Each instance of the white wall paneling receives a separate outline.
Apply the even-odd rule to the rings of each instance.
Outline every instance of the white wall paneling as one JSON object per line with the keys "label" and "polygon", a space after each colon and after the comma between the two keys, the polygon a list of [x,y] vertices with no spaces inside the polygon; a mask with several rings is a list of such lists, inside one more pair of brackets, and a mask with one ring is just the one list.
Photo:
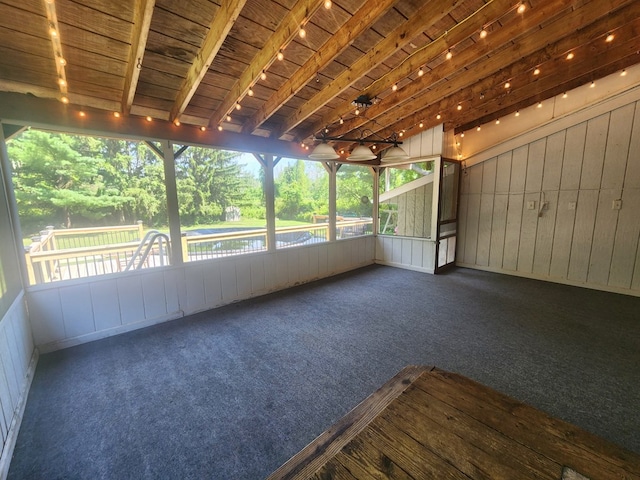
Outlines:
{"label": "white wall paneling", "polygon": [[434,273],[435,265],[435,242],[429,239],[406,237],[400,237],[383,235],[375,236],[375,257],[376,263],[408,269],[429,273]]}
{"label": "white wall paneling", "polygon": [[0,459],[0,478],[6,478],[26,403],[28,393],[35,370],[38,355],[34,345],[23,296],[21,293],[0,321],[0,432],[3,447]]}
{"label": "white wall paneling", "polygon": [[[70,281],[61,285],[49,284],[31,287],[26,296],[29,308],[35,342],[43,353],[177,318],[233,302],[285,288],[370,264],[374,261],[375,240],[372,235],[312,245],[281,249],[271,252],[189,263],[175,267],[169,267]],[[4,387],[0,378],[0,391]]]}
{"label": "white wall paneling", "polygon": [[[636,155],[640,148],[640,102],[637,98],[627,104],[620,104],[620,97],[610,99],[610,110],[605,109],[606,102],[591,110],[592,118],[585,118],[584,110],[567,115],[560,121],[539,127],[543,134],[533,131],[519,138],[527,143],[517,145],[513,138],[507,142],[511,149],[506,150],[498,144],[490,150],[502,153],[490,158],[470,159],[462,184],[459,226],[458,261],[460,265],[640,296],[640,215],[640,158]],[[614,208],[615,200],[622,200],[621,208]]]}

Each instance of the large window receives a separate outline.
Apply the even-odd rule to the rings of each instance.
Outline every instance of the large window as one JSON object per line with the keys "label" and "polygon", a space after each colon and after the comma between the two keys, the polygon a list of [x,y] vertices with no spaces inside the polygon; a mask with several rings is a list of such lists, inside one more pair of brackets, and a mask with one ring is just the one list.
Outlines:
{"label": "large window", "polygon": [[276,233],[276,247],[281,248],[325,242],[329,240],[329,175],[322,163],[318,162],[299,160],[281,159],[274,170],[275,195]]}
{"label": "large window", "polygon": [[344,164],[340,166],[336,176],[336,238],[340,239],[363,235],[372,234],[373,190],[373,174],[370,167]]}
{"label": "large window", "polygon": [[48,282],[164,265],[168,263],[167,215],[163,163],[145,144],[120,140],[28,130],[8,142],[8,151],[13,170],[13,182],[26,251],[27,273],[31,284]]}
{"label": "large window", "polygon": [[193,261],[254,252],[265,251],[267,247],[265,198],[263,189],[264,171],[255,157],[249,155],[217,149],[197,147],[189,147],[176,157],[175,161],[177,189],[182,236],[183,261]]}

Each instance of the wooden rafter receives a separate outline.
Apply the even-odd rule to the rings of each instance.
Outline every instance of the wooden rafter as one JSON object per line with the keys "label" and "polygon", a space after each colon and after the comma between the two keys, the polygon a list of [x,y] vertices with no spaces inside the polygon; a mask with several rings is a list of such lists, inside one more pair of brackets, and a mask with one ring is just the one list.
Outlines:
{"label": "wooden rafter", "polygon": [[[529,46],[533,46],[532,41],[525,40],[533,35],[530,30],[535,28],[543,21],[551,19],[572,8],[563,0],[555,0],[540,5],[528,12],[526,16],[516,22],[498,28],[493,31],[489,40],[477,42],[453,56],[451,60],[441,63],[424,75],[421,79],[417,79],[368,108],[365,116],[353,117],[340,126],[333,128],[330,135],[340,136],[360,127],[402,105],[414,111],[416,105],[405,105],[418,95],[433,89],[438,85],[457,73],[468,69],[471,70],[458,78],[462,81],[468,80],[464,86],[456,85],[461,89],[477,81],[476,71],[472,64],[478,59],[486,58],[493,50],[507,47],[510,53],[500,53],[502,59],[507,63],[515,55],[521,55],[519,39],[524,39]],[[333,123],[338,118],[347,114],[351,108],[350,103],[343,103],[314,126],[314,130],[306,132],[305,138],[324,126]],[[407,59],[406,63],[422,65],[429,62],[428,50],[439,41],[436,40],[420,51],[413,54],[416,58],[411,61]],[[466,19],[467,26],[476,26],[471,29],[472,33],[478,32],[486,21],[486,14],[476,18],[479,10]],[[398,74],[390,72],[390,79],[385,82],[377,82],[379,88],[383,86],[386,88],[400,79]],[[451,37],[463,38],[459,33],[467,33],[469,29],[458,31],[455,26],[447,35]],[[549,39],[545,37],[535,48],[542,48]],[[442,52],[442,47],[434,49],[436,55]],[[380,93],[377,89],[372,92]]]}
{"label": "wooden rafter", "polygon": [[292,129],[318,110],[329,101],[351,86],[360,78],[406,45],[425,30],[424,18],[429,18],[431,23],[435,23],[447,15],[457,6],[462,3],[462,0],[435,0],[426,3],[423,7],[414,14],[410,20],[401,25],[388,35],[373,48],[319,92],[289,117],[285,121],[280,132],[280,136]]}
{"label": "wooden rafter", "polygon": [[152,17],[155,4],[155,0],[139,0],[136,4],[134,12],[133,30],[131,38],[131,44],[125,77],[125,81],[122,99],[122,113],[129,114],[134,100],[148,36]]}
{"label": "wooden rafter", "polygon": [[252,133],[285,103],[305,86],[317,73],[329,64],[352,43],[361,34],[393,6],[398,0],[379,0],[372,5],[364,5],[319,49],[315,52],[309,60],[288,79],[284,83],[277,91],[273,93],[251,118],[243,125],[243,133]]}
{"label": "wooden rafter", "polygon": [[221,6],[210,25],[208,34],[205,38],[201,47],[189,69],[188,73],[181,86],[174,103],[170,115],[170,120],[173,121],[178,118],[184,112],[218,52],[241,11],[247,0],[223,0]]}
{"label": "wooden rafter", "polygon": [[254,57],[227,94],[210,118],[210,125],[219,124],[222,119],[233,107],[235,103],[245,95],[263,71],[269,67],[276,57],[279,50],[288,44],[298,33],[300,26],[311,17],[324,2],[323,0],[298,0],[285,17],[260,51]]}
{"label": "wooden rafter", "polygon": [[[610,30],[612,25],[621,25],[640,16],[640,4],[632,0],[606,0],[590,6],[579,8],[547,24],[544,29],[545,35],[533,34],[526,35],[518,42],[489,57],[474,57],[479,59],[470,65],[466,72],[436,85],[423,95],[425,108],[416,110],[414,106],[407,103],[391,109],[378,118],[378,124],[394,126],[382,129],[371,124],[370,129],[380,135],[412,127],[421,121],[426,121],[427,126],[435,124],[434,117],[441,112],[455,112],[457,104],[463,103],[465,107],[460,114],[455,114],[456,119],[468,115],[469,103],[478,101],[481,97],[489,99],[488,91],[497,87],[504,92],[502,85],[503,81],[532,70],[536,65],[564,54],[568,51],[592,42],[596,33],[604,35]],[[526,88],[533,93],[537,93],[538,84],[526,82]],[[588,28],[578,28],[585,22],[589,23]],[[512,87],[509,99],[515,100]]]}

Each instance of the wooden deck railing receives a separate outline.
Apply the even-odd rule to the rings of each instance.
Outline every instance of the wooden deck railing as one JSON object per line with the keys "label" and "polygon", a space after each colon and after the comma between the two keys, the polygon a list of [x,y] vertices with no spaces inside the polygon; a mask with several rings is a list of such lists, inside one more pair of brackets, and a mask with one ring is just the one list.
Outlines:
{"label": "wooden deck railing", "polygon": [[[127,226],[56,230],[52,228],[42,231],[40,236],[35,238],[25,254],[30,285],[125,271],[129,265],[142,261],[138,268],[148,268],[170,264],[169,250],[160,244],[149,247],[149,255],[143,259],[134,258],[141,251],[140,246],[144,227],[140,224]],[[183,235],[181,239],[184,262],[264,251],[268,250],[266,228],[198,235]],[[286,248],[301,245],[325,242],[330,239],[329,223],[320,223],[276,228],[276,248]],[[336,221],[336,237],[340,239],[371,233],[372,219]],[[131,241],[115,242],[124,238],[131,238]],[[59,247],[67,244],[66,248]]]}

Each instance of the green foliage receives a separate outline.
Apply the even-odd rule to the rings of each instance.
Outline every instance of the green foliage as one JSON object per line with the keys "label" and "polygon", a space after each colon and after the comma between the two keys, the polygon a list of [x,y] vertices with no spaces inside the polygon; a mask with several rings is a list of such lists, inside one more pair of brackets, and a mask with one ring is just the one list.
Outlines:
{"label": "green foliage", "polygon": [[372,217],[372,211],[373,179],[371,171],[368,168],[344,164],[339,170],[337,176],[337,189],[336,208],[338,215],[365,217]]}
{"label": "green foliage", "polygon": [[288,220],[310,221],[314,213],[323,214],[328,214],[328,181],[326,172],[322,171],[322,165],[310,161],[311,179],[307,172],[305,161],[297,160],[291,165],[286,165],[275,181],[276,196],[275,205],[276,217]]}

